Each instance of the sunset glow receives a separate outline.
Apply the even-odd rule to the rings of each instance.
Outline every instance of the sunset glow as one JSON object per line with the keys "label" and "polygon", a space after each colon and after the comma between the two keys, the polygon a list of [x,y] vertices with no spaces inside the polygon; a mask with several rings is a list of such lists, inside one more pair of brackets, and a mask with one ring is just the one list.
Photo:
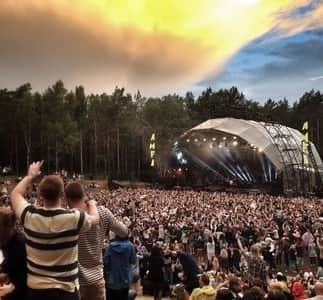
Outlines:
{"label": "sunset glow", "polygon": [[[309,3],[304,0],[167,0],[160,1],[152,0],[84,0],[80,1],[62,0],[31,0],[27,1],[3,0],[0,4],[0,19],[9,18],[23,23],[25,32],[21,32],[16,28],[10,29],[11,24],[7,24],[7,29],[0,29],[0,41],[2,43],[8,29],[12,34],[13,44],[26,52],[36,56],[40,59],[39,66],[30,66],[26,61],[26,67],[39,68],[38,72],[47,67],[44,63],[50,63],[42,51],[35,49],[31,50],[21,41],[24,33],[33,30],[34,34],[28,37],[28,41],[34,45],[50,44],[59,45],[59,49],[52,52],[53,61],[59,61],[64,51],[64,60],[70,60],[75,72],[66,69],[59,64],[53,67],[60,70],[53,71],[52,78],[66,77],[68,83],[73,83],[80,79],[92,90],[108,90],[117,84],[124,85],[130,89],[139,87],[150,94],[164,90],[172,90],[191,85],[209,75],[220,71],[225,63],[243,47],[253,40],[275,29],[278,35],[286,36],[309,29],[321,26],[323,22],[323,4],[319,5],[309,14],[296,19],[289,16],[289,12]],[[81,75],[87,69],[87,75]],[[34,85],[38,85],[37,79]]]}

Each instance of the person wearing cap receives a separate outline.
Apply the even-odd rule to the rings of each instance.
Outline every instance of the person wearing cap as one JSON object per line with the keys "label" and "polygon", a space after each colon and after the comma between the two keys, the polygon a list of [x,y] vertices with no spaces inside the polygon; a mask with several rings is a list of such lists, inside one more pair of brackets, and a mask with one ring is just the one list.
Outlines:
{"label": "person wearing cap", "polygon": [[282,272],[278,272],[276,276],[277,281],[280,282],[285,282],[285,283],[287,282],[287,278],[286,277]]}

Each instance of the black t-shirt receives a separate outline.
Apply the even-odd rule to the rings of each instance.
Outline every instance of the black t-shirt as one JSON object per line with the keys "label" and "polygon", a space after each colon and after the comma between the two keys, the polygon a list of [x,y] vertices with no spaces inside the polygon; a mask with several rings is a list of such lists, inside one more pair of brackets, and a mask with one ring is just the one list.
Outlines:
{"label": "black t-shirt", "polygon": [[163,269],[164,265],[164,261],[162,257],[158,257],[152,256],[149,259],[149,270],[148,277],[152,282],[157,283],[163,283],[165,279],[164,276]]}
{"label": "black t-shirt", "polygon": [[296,255],[299,257],[303,257],[303,248],[301,244],[298,244],[296,247]]}
{"label": "black t-shirt", "polygon": [[296,249],[292,248],[290,248],[289,251],[290,260],[295,261],[296,261]]}
{"label": "black t-shirt", "polygon": [[8,300],[21,300],[25,299],[27,274],[26,256],[25,241],[24,236],[20,233],[15,233],[2,249],[5,259],[3,263],[3,272],[8,273],[9,280],[15,285],[15,290],[10,294],[3,299]]}

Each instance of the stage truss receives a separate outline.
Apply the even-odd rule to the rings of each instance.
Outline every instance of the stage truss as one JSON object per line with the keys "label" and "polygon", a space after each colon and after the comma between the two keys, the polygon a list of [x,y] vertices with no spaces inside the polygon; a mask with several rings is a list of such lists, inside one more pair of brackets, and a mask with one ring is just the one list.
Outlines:
{"label": "stage truss", "polygon": [[[261,124],[270,136],[280,156],[280,161],[283,167],[282,169],[283,183],[283,189],[285,194],[294,195],[306,195],[315,193],[318,186],[321,180],[318,167],[311,148],[311,143],[308,143],[303,147],[304,140],[300,146],[289,128],[280,124],[260,122]],[[308,159],[304,159],[305,155]]]}

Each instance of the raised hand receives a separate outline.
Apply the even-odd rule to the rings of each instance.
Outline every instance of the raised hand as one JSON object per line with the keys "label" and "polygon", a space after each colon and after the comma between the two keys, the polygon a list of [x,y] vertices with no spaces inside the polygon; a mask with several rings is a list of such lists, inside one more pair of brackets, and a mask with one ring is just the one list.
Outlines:
{"label": "raised hand", "polygon": [[7,284],[4,284],[0,286],[0,297],[4,297],[13,292],[15,288],[15,286],[11,283]]}
{"label": "raised hand", "polygon": [[40,170],[42,166],[44,161],[36,161],[38,162],[34,162],[29,166],[28,175],[29,176],[33,178],[34,178],[40,175],[41,173],[41,171]]}

